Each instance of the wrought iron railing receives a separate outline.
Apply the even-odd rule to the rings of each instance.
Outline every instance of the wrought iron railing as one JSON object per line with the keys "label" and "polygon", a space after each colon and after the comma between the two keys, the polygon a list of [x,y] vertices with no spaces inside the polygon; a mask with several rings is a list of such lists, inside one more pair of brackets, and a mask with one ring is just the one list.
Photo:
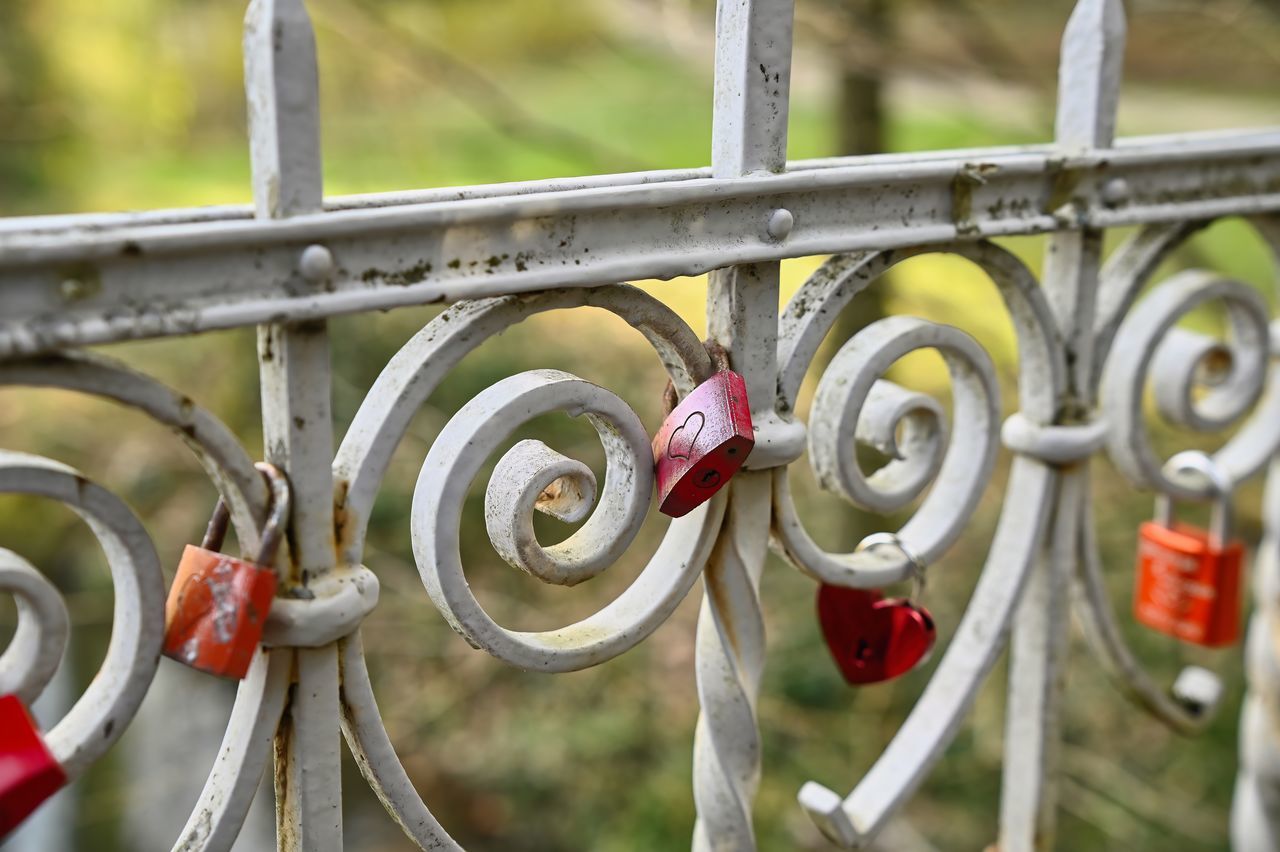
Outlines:
{"label": "wrought iron railing", "polygon": [[[412,417],[458,360],[485,340],[537,313],[594,305],[641,329],[683,396],[713,370],[706,348],[677,314],[622,280],[710,273],[708,327],[747,383],[757,441],[746,467],[718,496],[672,524],[646,568],[618,599],[582,622],[550,632],[508,631],[489,617],[469,590],[458,546],[462,500],[486,458],[526,420],[551,410],[590,414],[607,449],[608,472],[592,517],[566,544],[540,547],[528,522],[544,487],[581,467],[541,446],[518,445],[490,485],[487,524],[506,559],[545,581],[571,584],[600,573],[628,547],[652,499],[650,440],[635,413],[613,393],[565,373],[536,369],[496,383],[460,409],[432,444],[411,508],[413,546],[424,585],[451,625],[475,646],[516,667],[558,673],[595,665],[630,650],[666,619],[701,575],[705,586],[696,647],[700,716],[694,747],[695,849],[749,849],[761,751],[755,711],[765,651],[759,580],[770,543],[804,574],[836,586],[880,587],[936,560],[962,533],[989,478],[1001,442],[1015,456],[989,558],[950,646],[908,719],[870,771],[843,794],[813,781],[798,801],[831,841],[849,848],[870,841],[913,793],[951,740],[1008,640],[1012,652],[999,846],[1005,852],[1051,847],[1068,614],[1079,613],[1102,661],[1140,705],[1177,729],[1197,729],[1212,715],[1219,686],[1201,671],[1188,672],[1172,692],[1152,680],[1122,639],[1102,580],[1089,496],[1090,459],[1105,451],[1134,485],[1197,501],[1213,493],[1210,476],[1168,465],[1152,449],[1143,419],[1144,390],[1151,381],[1164,415],[1202,431],[1250,418],[1211,461],[1228,489],[1264,470],[1280,443],[1280,406],[1268,309],[1252,288],[1210,273],[1182,272],[1138,298],[1162,261],[1197,229],[1222,216],[1247,216],[1274,252],[1280,252],[1280,130],[1113,139],[1126,25],[1120,0],[1079,0],[1064,37],[1053,145],[785,162],[793,16],[791,0],[721,0],[718,11],[712,168],[324,200],[322,196],[314,38],[302,0],[253,0],[244,39],[256,207],[0,220],[0,383],[67,388],[130,405],[183,435],[227,500],[240,541],[255,545],[268,490],[234,433],[185,395],[80,346],[257,325],[267,458],[290,476],[294,503],[281,589],[206,787],[175,848],[228,849],[274,756],[280,849],[340,849],[339,731],[390,814],[422,849],[457,848],[414,789],[381,723],[362,652],[360,622],[377,602],[378,580],[362,563],[365,530],[378,486]],[[43,739],[71,778],[102,756],[131,721],[157,670],[166,594],[152,541],[122,501],[53,460],[0,453],[0,491],[44,495],[74,508],[92,527],[108,555],[116,590],[113,633],[99,677]],[[1018,339],[1018,411],[1001,425],[994,367],[981,347],[956,328],[899,315],[874,324],[841,349],[824,373],[808,425],[795,419],[792,403],[827,331],[862,289],[901,260],[929,252],[955,253],[982,267],[1002,295]],[[1280,611],[1280,471],[1272,471],[1248,652],[1250,676],[1232,835],[1240,850],[1280,849],[1280,680],[1276,674]],[[452,305],[394,355],[334,451],[327,318],[439,301]],[[29,563],[3,551],[0,584],[21,601],[21,630],[0,662],[0,691],[29,703],[47,686],[67,638],[60,595]],[[892,513],[933,487],[890,546],[830,554],[812,540],[790,498],[787,469],[807,448],[820,482],[866,510]],[[946,430],[937,405],[882,378],[892,361],[924,347],[941,352],[952,376],[955,422]],[[891,444],[898,429],[920,429],[890,466],[868,479],[850,454],[854,439]],[[1209,300],[1226,305],[1230,335],[1220,342],[1173,327],[1181,316]],[[810,255],[833,255],[779,313],[779,261]],[[991,237],[1050,233],[1044,281]],[[1120,225],[1140,227],[1104,266],[1102,233]],[[561,511],[583,514],[590,508],[566,496]]]}

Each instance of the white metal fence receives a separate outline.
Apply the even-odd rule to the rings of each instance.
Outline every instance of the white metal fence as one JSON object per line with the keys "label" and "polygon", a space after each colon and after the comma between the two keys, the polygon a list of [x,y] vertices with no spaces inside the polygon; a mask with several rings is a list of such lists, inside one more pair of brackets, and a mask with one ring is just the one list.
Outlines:
{"label": "white metal fence", "polygon": [[[464,496],[488,455],[529,418],[551,411],[594,414],[610,464],[593,520],[566,544],[545,548],[522,536],[559,455],[525,458],[521,482],[490,482],[489,530],[511,562],[550,582],[576,582],[604,571],[630,543],[652,499],[648,437],[634,412],[614,394],[565,373],[534,369],[494,384],[461,409],[432,445],[412,500],[412,543],[424,584],[443,615],[475,646],[519,668],[564,673],[619,656],[654,631],[702,576],[705,590],[697,638],[699,718],[694,746],[695,849],[753,849],[752,802],[761,769],[755,701],[766,656],[759,579],[770,544],[801,572],[834,585],[880,587],[938,559],[965,529],[1002,445],[1015,457],[989,559],[946,654],[907,720],[870,772],[835,791],[815,781],[799,790],[799,804],[836,845],[866,844],[911,795],[948,745],[1007,641],[1012,651],[999,846],[1005,852],[1052,847],[1067,619],[1076,610],[1103,663],[1141,706],[1177,729],[1195,730],[1212,717],[1218,684],[1193,670],[1172,691],[1148,677],[1122,639],[1102,580],[1089,497],[1090,459],[1105,451],[1135,486],[1202,501],[1214,490],[1207,476],[1171,468],[1152,449],[1142,410],[1149,381],[1167,419],[1203,431],[1249,418],[1212,460],[1231,487],[1264,471],[1280,443],[1280,397],[1268,309],[1253,289],[1209,272],[1180,273],[1137,298],[1161,262],[1193,232],[1221,216],[1245,216],[1280,255],[1280,130],[1113,139],[1126,22],[1120,0],[1080,0],[1064,35],[1053,145],[786,162],[793,9],[790,0],[721,0],[718,7],[712,168],[324,200],[322,196],[314,38],[302,0],[253,0],[244,35],[256,207],[0,220],[0,383],[67,388],[119,401],[180,432],[226,497],[241,541],[255,542],[267,490],[236,435],[186,396],[79,346],[256,324],[267,457],[290,475],[295,500],[284,591],[272,608],[265,643],[239,693],[220,757],[175,849],[229,849],[274,753],[280,849],[341,849],[340,733],[390,814],[422,849],[457,848],[411,785],[382,725],[361,651],[360,621],[377,604],[378,580],[363,564],[363,536],[380,482],[413,414],[460,358],[488,338],[536,313],[591,305],[616,313],[647,336],[682,396],[713,370],[705,347],[674,312],[620,280],[711,273],[708,326],[747,382],[758,441],[745,469],[713,500],[673,524],[645,569],[619,599],[575,626],[533,634],[495,624],[468,589],[457,540]],[[112,638],[100,675],[46,738],[53,755],[72,777],[103,755],[129,723],[157,671],[165,592],[153,543],[122,501],[53,460],[0,453],[0,491],[42,495],[73,507],[93,528],[109,557],[116,593]],[[828,368],[808,425],[795,420],[791,404],[826,332],[860,291],[899,261],[927,252],[953,252],[978,264],[997,285],[1018,336],[1019,411],[1001,424],[991,360],[958,329],[900,315],[873,325],[842,349]],[[1265,505],[1266,536],[1258,556],[1233,841],[1238,850],[1280,849],[1280,479],[1273,476]],[[327,319],[335,315],[438,302],[452,305],[391,359],[334,450]],[[934,410],[922,396],[874,392],[892,361],[922,347],[942,352],[952,375],[957,421],[869,480],[849,454],[868,422],[893,430]],[[810,539],[789,495],[787,471],[806,449],[822,483],[864,509],[886,514],[933,488],[897,536],[904,547],[829,554]],[[0,690],[33,701],[48,684],[67,637],[57,592],[25,561],[4,552],[0,584],[24,601],[25,634],[0,661]],[[787,257],[834,255],[779,312],[778,263]],[[1219,342],[1173,327],[1190,309],[1212,300],[1226,305],[1230,335]],[[989,237],[1051,233],[1043,281]],[[1137,225],[1136,234],[1103,265],[1103,230]],[[1208,358],[1230,365],[1204,390]]]}

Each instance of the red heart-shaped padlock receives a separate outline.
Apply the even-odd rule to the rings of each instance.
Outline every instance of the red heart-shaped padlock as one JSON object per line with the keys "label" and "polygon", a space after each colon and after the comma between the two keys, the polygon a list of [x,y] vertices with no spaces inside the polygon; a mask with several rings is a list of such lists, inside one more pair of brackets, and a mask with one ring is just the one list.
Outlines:
{"label": "red heart-shaped padlock", "polygon": [[56,761],[45,744],[39,729],[20,700],[14,695],[0,696],[0,840],[19,825],[41,804],[61,788],[68,781],[65,772]]}
{"label": "red heart-shaped padlock", "polygon": [[668,414],[652,444],[659,497],[659,510],[672,517],[681,517],[709,499],[738,471],[753,448],[755,440],[744,378],[736,373],[724,368],[698,386]]}
{"label": "red heart-shaped padlock", "polygon": [[936,637],[934,622],[927,610],[903,598],[885,599],[879,590],[857,589],[821,584],[817,598],[817,610],[824,638],[843,676],[850,685],[858,685],[885,682],[906,673],[925,660],[932,650]]}

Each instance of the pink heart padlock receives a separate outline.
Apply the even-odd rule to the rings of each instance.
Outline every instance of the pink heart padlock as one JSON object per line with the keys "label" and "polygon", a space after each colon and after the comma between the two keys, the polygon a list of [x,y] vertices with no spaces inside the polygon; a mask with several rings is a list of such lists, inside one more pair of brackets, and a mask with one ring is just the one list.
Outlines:
{"label": "pink heart padlock", "polygon": [[711,498],[739,470],[754,446],[754,434],[744,378],[737,373],[724,369],[715,373],[691,392],[665,419],[652,444],[659,497],[659,510],[672,517],[681,517]]}
{"label": "pink heart padlock", "polygon": [[825,640],[845,680],[852,686],[885,682],[907,673],[929,657],[936,639],[936,629],[932,618],[926,609],[903,598],[885,599],[881,591],[874,589],[857,589],[821,584],[817,597],[818,616]]}

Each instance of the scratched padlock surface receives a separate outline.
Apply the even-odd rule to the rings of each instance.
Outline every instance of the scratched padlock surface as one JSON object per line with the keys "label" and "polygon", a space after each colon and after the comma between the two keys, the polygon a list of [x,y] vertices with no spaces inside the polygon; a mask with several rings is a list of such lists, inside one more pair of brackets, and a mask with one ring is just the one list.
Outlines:
{"label": "scratched padlock surface", "polygon": [[225,677],[240,678],[245,676],[255,654],[278,583],[275,570],[189,544],[185,549],[166,608],[166,631],[164,654],[197,669]]}
{"label": "scratched padlock surface", "polygon": [[667,415],[653,443],[660,512],[680,518],[714,495],[740,469],[754,446],[755,441],[745,383],[741,376],[729,370],[721,370],[697,387]]}

